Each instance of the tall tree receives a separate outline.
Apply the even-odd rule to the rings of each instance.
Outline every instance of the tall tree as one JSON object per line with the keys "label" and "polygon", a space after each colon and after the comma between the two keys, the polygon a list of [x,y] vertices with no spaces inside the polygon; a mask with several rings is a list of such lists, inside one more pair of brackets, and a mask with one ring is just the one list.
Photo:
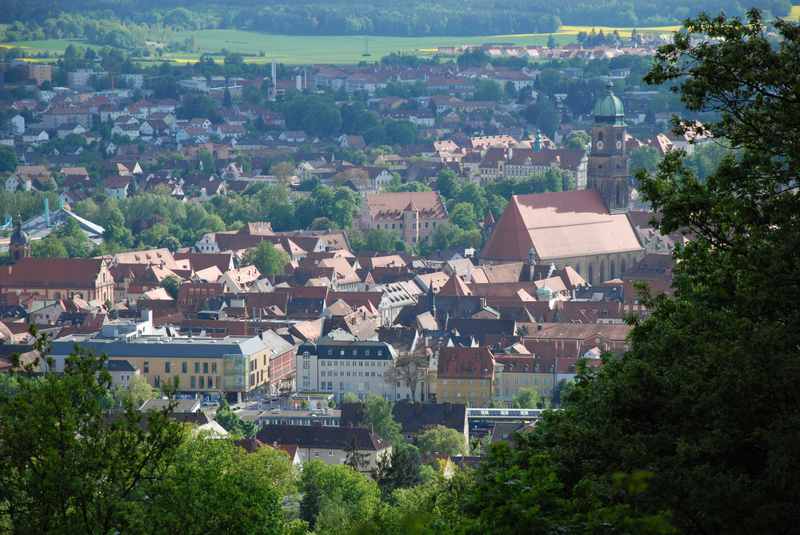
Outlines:
{"label": "tall tree", "polygon": [[245,257],[245,263],[255,265],[263,276],[274,277],[283,273],[285,267],[289,262],[289,257],[283,250],[279,249],[270,242],[265,240],[260,243],[257,247],[248,251]]}
{"label": "tall tree", "polygon": [[[0,524],[20,533],[100,533],[125,532],[136,524],[148,505],[145,490],[149,482],[163,477],[184,435],[180,425],[170,421],[166,412],[153,412],[144,418],[130,402],[123,412],[111,420],[105,406],[106,395],[111,387],[111,377],[104,367],[104,360],[85,353],[77,353],[68,358],[63,374],[46,374],[39,380],[22,378],[14,396],[0,400],[0,506]],[[146,422],[147,431],[142,430],[142,419]]]}
{"label": "tall tree", "polygon": [[[673,44],[661,48],[647,82],[674,84],[690,112],[713,112],[719,120],[702,126],[690,120],[679,123],[677,129],[726,139],[738,156],[728,155],[706,180],[700,180],[684,163],[680,151],[668,154],[654,175],[639,173],[640,191],[660,215],[661,232],[687,231],[693,239],[676,253],[673,296],[645,299],[652,313],[634,325],[631,350],[623,358],[610,358],[599,371],[583,370],[567,398],[564,411],[548,414],[517,448],[518,460],[501,464],[527,474],[526,460],[535,453],[548,454],[564,487],[558,494],[596,509],[622,503],[633,515],[663,515],[682,533],[791,533],[797,530],[796,504],[800,498],[800,480],[786,476],[800,472],[800,413],[798,350],[800,346],[800,234],[797,171],[800,167],[800,105],[796,88],[800,86],[800,25],[777,19],[768,27],[755,10],[744,20],[700,16],[675,36]],[[626,495],[615,484],[621,472],[632,476],[641,471],[648,472],[643,491]],[[503,482],[500,471],[485,475]]]}

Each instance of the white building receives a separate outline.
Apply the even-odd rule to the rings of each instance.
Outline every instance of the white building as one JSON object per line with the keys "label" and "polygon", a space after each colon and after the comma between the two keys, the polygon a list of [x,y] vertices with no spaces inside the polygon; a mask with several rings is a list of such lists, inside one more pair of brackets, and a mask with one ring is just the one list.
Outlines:
{"label": "white building", "polygon": [[332,393],[338,401],[348,392],[356,395],[360,400],[371,394],[390,400],[410,398],[410,391],[405,385],[386,382],[384,374],[393,367],[398,355],[394,348],[385,342],[373,341],[338,341],[326,337],[319,340],[317,344],[307,343],[301,345],[296,354],[297,388],[299,392],[321,392]]}

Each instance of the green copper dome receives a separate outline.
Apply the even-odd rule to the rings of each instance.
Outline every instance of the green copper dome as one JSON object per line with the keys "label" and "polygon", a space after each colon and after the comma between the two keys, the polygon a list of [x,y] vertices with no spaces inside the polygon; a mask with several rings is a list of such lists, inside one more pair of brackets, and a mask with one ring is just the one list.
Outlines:
{"label": "green copper dome", "polygon": [[593,115],[598,122],[608,122],[618,124],[624,124],[624,107],[622,101],[613,92],[613,85],[610,81],[607,86],[607,94],[597,101],[593,110]]}

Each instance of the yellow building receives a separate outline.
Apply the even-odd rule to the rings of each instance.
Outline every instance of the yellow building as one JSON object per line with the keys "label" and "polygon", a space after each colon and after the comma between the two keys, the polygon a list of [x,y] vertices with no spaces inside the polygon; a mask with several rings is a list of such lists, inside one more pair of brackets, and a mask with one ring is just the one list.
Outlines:
{"label": "yellow building", "polygon": [[147,335],[121,336],[109,338],[72,335],[54,341],[52,353],[55,363],[55,370],[63,369],[65,357],[73,351],[75,345],[98,354],[104,354],[112,361],[125,360],[135,368],[156,388],[172,385],[177,380],[177,392],[193,394],[243,394],[269,384],[269,371],[270,357],[273,353],[272,338],[262,337],[230,337],[219,338]]}
{"label": "yellow building", "polygon": [[497,356],[495,399],[506,401],[511,401],[522,389],[532,389],[536,391],[542,400],[552,399],[554,386],[557,382],[557,374],[553,367],[555,363],[553,359],[542,359],[531,356]]}
{"label": "yellow building", "polygon": [[449,347],[441,350],[438,357],[437,370],[437,376],[431,383],[431,390],[438,403],[450,402],[463,404],[476,407],[483,407],[488,406],[494,396],[495,386],[495,359],[488,347],[473,348],[459,347]]}

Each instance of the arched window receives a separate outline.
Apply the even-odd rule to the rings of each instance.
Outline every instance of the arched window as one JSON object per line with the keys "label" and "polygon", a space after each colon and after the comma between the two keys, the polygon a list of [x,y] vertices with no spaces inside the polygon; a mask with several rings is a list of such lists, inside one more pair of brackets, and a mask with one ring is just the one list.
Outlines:
{"label": "arched window", "polygon": [[597,140],[599,141],[603,141],[604,139],[604,134],[602,130],[597,132]]}

